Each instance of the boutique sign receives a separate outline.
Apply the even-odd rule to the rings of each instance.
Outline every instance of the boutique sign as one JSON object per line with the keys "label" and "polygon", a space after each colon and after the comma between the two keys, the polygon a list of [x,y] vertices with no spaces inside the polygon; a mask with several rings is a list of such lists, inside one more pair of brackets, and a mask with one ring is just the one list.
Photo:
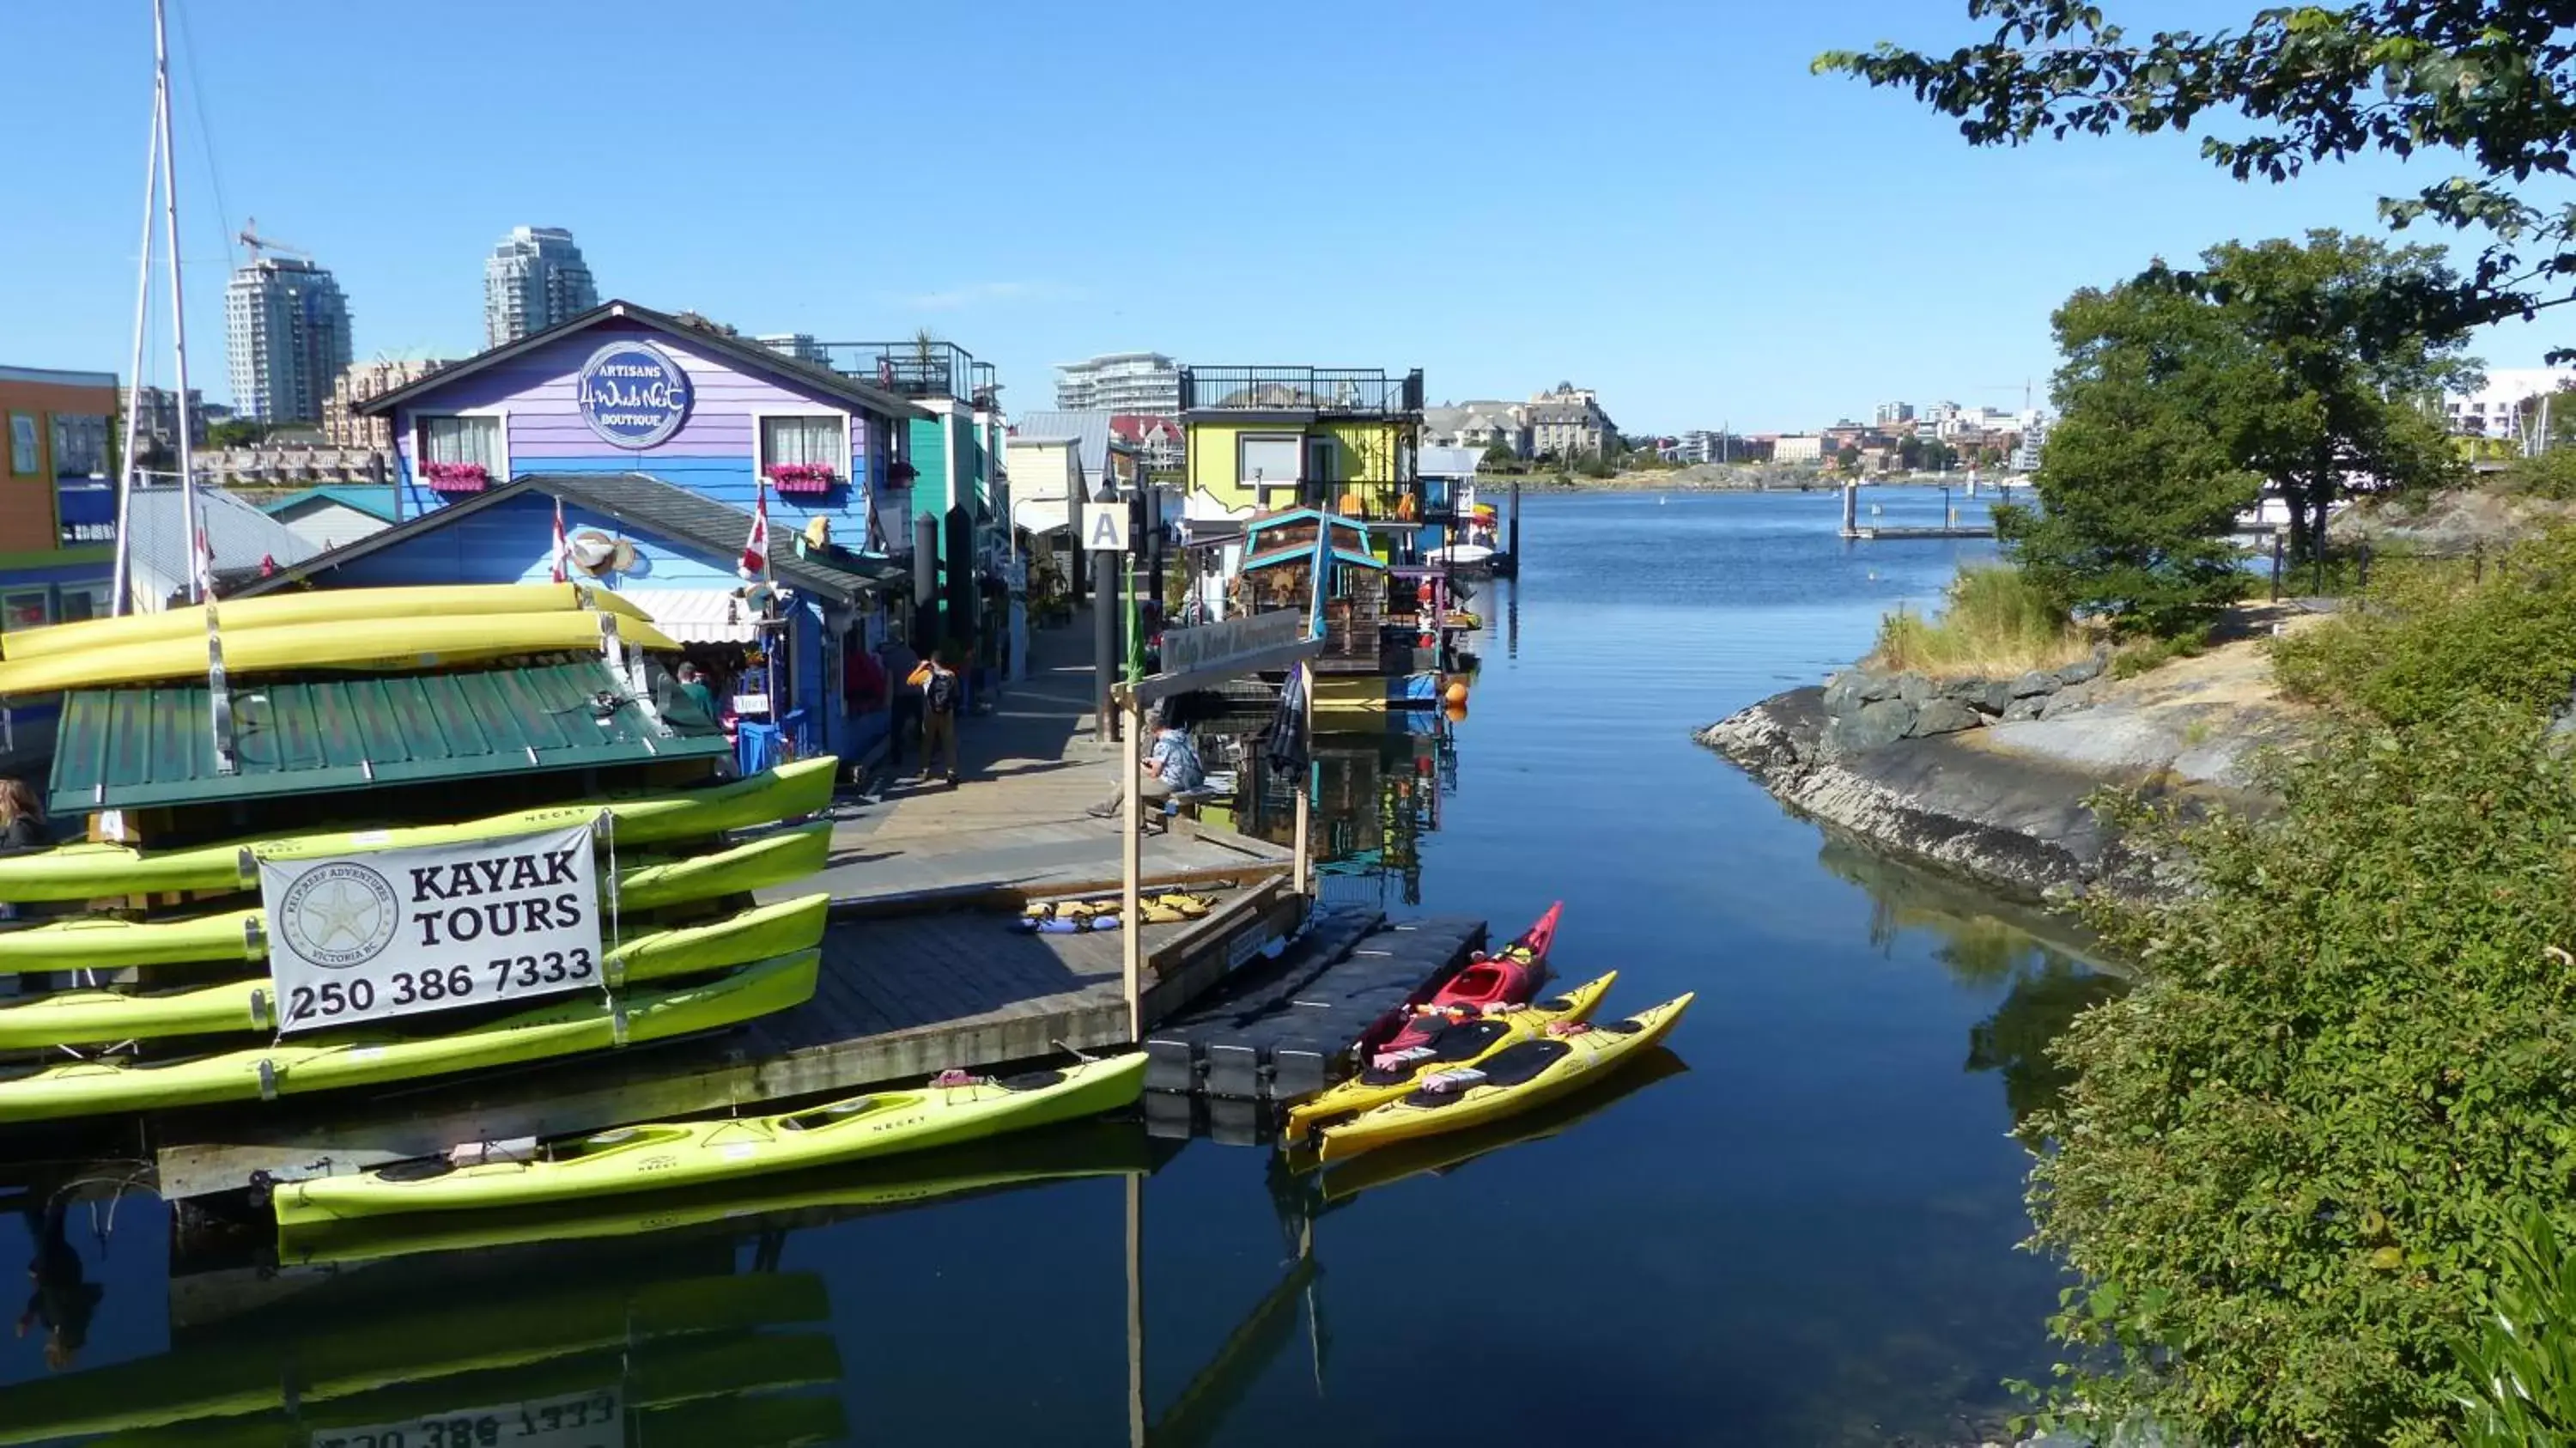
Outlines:
{"label": "boutique sign", "polygon": [[577,383],[579,412],[587,426],[600,438],[620,448],[645,449],[667,440],[683,423],[693,399],[691,380],[674,359],[659,348],[641,341],[610,342],[593,353],[580,371]]}

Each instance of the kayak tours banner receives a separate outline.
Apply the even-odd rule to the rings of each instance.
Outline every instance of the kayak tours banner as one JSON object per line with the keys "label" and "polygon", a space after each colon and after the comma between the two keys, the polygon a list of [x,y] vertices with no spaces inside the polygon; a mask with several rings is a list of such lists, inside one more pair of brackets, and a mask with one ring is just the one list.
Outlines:
{"label": "kayak tours banner", "polygon": [[260,862],[260,888],[281,1034],[602,987],[599,891],[590,824],[448,845],[352,853],[316,859]]}

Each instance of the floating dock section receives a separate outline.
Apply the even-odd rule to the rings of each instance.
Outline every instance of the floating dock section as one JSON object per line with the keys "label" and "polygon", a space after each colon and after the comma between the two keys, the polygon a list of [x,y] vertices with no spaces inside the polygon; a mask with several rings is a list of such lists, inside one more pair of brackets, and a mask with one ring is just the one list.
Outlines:
{"label": "floating dock section", "polygon": [[1271,963],[1237,973],[1224,990],[1149,1031],[1146,1112],[1149,1131],[1165,1137],[1205,1134],[1240,1145],[1260,1140],[1263,1109],[1317,1092],[1352,1069],[1354,1048],[1367,1029],[1410,1002],[1424,999],[1456,973],[1486,940],[1485,921],[1448,916],[1390,924],[1372,912],[1319,911],[1309,931]]}

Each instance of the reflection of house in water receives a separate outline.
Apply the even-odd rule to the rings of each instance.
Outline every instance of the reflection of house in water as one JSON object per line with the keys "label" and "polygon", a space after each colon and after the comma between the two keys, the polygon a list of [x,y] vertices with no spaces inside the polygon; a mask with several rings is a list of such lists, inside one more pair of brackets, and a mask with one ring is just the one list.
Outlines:
{"label": "reflection of house in water", "polygon": [[[1324,904],[1376,905],[1420,903],[1420,837],[1438,829],[1443,797],[1457,786],[1455,743],[1437,716],[1421,714],[1374,733],[1319,733],[1313,737],[1306,785],[1311,790],[1310,843],[1321,879],[1321,898]],[[1292,844],[1296,779],[1259,766],[1258,742],[1248,749],[1230,820],[1213,810],[1207,816],[1248,835],[1282,845]]]}

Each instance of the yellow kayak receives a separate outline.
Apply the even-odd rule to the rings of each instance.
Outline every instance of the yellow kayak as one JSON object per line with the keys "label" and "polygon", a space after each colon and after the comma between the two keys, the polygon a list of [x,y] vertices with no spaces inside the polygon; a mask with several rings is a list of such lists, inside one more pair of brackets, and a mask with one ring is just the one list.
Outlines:
{"label": "yellow kayak", "polygon": [[[228,638],[234,630],[325,623],[339,624],[496,614],[529,614],[590,609],[648,623],[651,615],[639,606],[605,589],[568,584],[460,585],[367,588],[280,594],[220,603],[216,623]],[[177,638],[205,640],[205,608],[201,605],[158,612],[92,619],[9,633],[0,643],[0,657],[17,660]]]}
{"label": "yellow kayak", "polygon": [[[275,1029],[275,988],[263,977],[170,991],[132,992],[109,989],[63,990],[0,1007],[0,1049],[33,1049]],[[641,934],[605,954],[605,984],[614,987],[752,963],[817,946],[827,922],[829,895],[815,894],[752,909],[708,924]],[[260,911],[239,912],[250,918],[255,933]]]}
{"label": "yellow kayak", "polygon": [[[707,837],[819,812],[829,804],[839,762],[833,756],[817,756],[713,787],[613,794],[520,810],[455,824],[346,829],[156,850],[86,842],[0,859],[0,901],[25,903],[87,900],[104,896],[181,891],[234,891],[255,888],[259,859],[291,861],[375,850],[468,842],[575,825],[605,812],[613,820],[611,843],[619,848]],[[212,954],[170,954],[211,942],[205,923],[66,922],[0,933],[0,971],[94,968],[195,959],[226,959],[228,944]]]}
{"label": "yellow kayak", "polygon": [[1344,1122],[1322,1127],[1318,1156],[1326,1163],[1393,1142],[1467,1129],[1523,1111],[1580,1088],[1625,1060],[1652,1049],[1677,1024],[1695,996],[1688,993],[1626,1019],[1605,1024],[1563,1022],[1537,1037],[1514,1044],[1468,1068],[1451,1068],[1431,1074],[1411,1093]]}
{"label": "yellow kayak", "polygon": [[0,1124],[241,1101],[400,1081],[544,1059],[617,1046],[621,1020],[626,1043],[639,1043],[727,1026],[802,1004],[816,989],[820,952],[808,950],[759,963],[702,985],[628,994],[613,1005],[599,994],[570,997],[483,1024],[433,1036],[409,1035],[380,1028],[191,1057],[139,1062],[124,1058],[83,1061],[13,1073],[0,1072]]}
{"label": "yellow kayak", "polygon": [[962,1197],[1086,1179],[1150,1174],[1153,1157],[1140,1122],[1104,1118],[848,1166],[716,1182],[699,1188],[560,1203],[551,1207],[301,1223],[279,1232],[278,1260],[283,1267],[336,1269],[427,1254],[480,1251],[536,1243],[555,1244],[642,1235],[761,1218],[774,1229],[903,1210]]}
{"label": "yellow kayak", "polygon": [[[234,676],[323,669],[387,672],[440,668],[524,654],[603,651],[612,639],[647,650],[676,651],[680,646],[652,624],[612,613],[558,612],[416,617],[400,626],[356,627],[334,621],[221,631],[226,668]],[[206,677],[209,661],[206,637],[194,634],[0,660],[0,697],[16,698],[73,690]]]}
{"label": "yellow kayak", "polygon": [[271,1200],[282,1233],[321,1222],[422,1213],[533,1206],[612,1194],[662,1190],[926,1150],[1134,1105],[1142,1091],[1147,1058],[1140,1053],[997,1080],[941,1078],[919,1088],[883,1091],[799,1111],[746,1119],[654,1123],[614,1129],[540,1147],[535,1159],[454,1165],[439,1159],[279,1185]]}
{"label": "yellow kayak", "polygon": [[[1478,1158],[1562,1133],[1665,1078],[1689,1069],[1669,1047],[1656,1047],[1595,1083],[1523,1113],[1495,1120],[1475,1129],[1399,1143],[1343,1160],[1320,1177],[1320,1195],[1327,1208],[1347,1202],[1364,1193],[1425,1175],[1445,1175]],[[1291,1160],[1291,1170],[1312,1170],[1317,1162]]]}
{"label": "yellow kayak", "polygon": [[1555,1021],[1587,1021],[1618,976],[1615,970],[1580,985],[1563,996],[1525,1006],[1488,1008],[1474,1020],[1445,1025],[1434,1039],[1411,1058],[1382,1065],[1368,1063],[1355,1075],[1291,1107],[1285,1125],[1285,1138],[1292,1146],[1322,1122],[1366,1110],[1407,1095],[1430,1072],[1457,1066],[1470,1066],[1516,1043],[1540,1036]]}
{"label": "yellow kayak", "polygon": [[678,859],[631,862],[619,871],[621,910],[644,910],[734,893],[755,891],[800,881],[822,869],[829,859],[833,827],[830,821],[818,821],[810,825],[766,835],[712,854]]}

